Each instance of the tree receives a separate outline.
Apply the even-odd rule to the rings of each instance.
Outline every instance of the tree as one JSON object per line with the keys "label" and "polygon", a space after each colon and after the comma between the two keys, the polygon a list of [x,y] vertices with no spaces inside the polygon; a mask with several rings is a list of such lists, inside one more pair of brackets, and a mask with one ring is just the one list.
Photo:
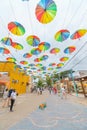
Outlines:
{"label": "tree", "polygon": [[52,87],[52,81],[51,77],[47,76],[46,79],[46,83],[48,88],[49,86]]}
{"label": "tree", "polygon": [[37,87],[39,87],[39,88],[43,87],[43,80],[41,79],[39,79],[37,83]]}

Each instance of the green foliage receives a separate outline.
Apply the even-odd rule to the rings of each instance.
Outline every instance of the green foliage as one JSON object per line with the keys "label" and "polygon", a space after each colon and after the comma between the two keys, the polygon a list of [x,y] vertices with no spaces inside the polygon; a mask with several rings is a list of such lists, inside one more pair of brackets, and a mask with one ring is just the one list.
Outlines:
{"label": "green foliage", "polygon": [[43,80],[39,79],[37,83],[37,87],[40,87],[38,88],[43,87]]}
{"label": "green foliage", "polygon": [[51,86],[50,87],[52,86],[52,81],[51,77],[47,76],[46,79],[47,86]]}

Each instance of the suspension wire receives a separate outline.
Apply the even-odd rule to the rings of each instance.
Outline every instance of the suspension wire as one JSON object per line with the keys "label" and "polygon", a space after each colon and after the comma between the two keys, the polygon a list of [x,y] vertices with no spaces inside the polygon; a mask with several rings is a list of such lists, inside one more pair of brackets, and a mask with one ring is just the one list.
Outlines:
{"label": "suspension wire", "polygon": [[14,16],[15,20],[16,20],[15,12],[14,11],[11,0],[9,0],[10,6]]}
{"label": "suspension wire", "polygon": [[70,8],[71,0],[69,0],[68,5],[67,5],[65,14],[62,26],[64,26],[65,23],[68,16],[67,17],[67,12],[68,12]]}
{"label": "suspension wire", "polygon": [[82,61],[87,57],[87,55],[83,57],[79,62],[72,66],[72,68],[74,68]]}
{"label": "suspension wire", "polygon": [[70,61],[72,61],[74,57],[76,57],[78,53],[79,55],[79,53],[87,43],[87,40],[80,48],[74,56],[61,68],[63,69],[68,63],[69,65]]}
{"label": "suspension wire", "polygon": [[[10,6],[14,16],[14,17],[16,21],[15,13],[12,6],[11,0],[9,0]],[[19,62],[11,52],[10,51],[10,55],[14,58],[15,58],[17,63],[20,64]],[[4,24],[2,24],[5,29],[6,33],[7,31],[6,32],[5,22],[2,20]],[[4,47],[8,49],[8,47],[7,47],[3,44],[2,43],[3,47]],[[10,35],[10,31],[8,31],[8,38]],[[2,18],[1,17],[1,19],[2,19]]]}
{"label": "suspension wire", "polygon": [[78,14],[76,13],[80,11],[79,10],[83,3],[83,0],[81,0],[79,6],[78,4],[78,8],[76,8],[76,9],[70,20],[66,26],[67,28],[73,20],[73,16],[74,17]]}
{"label": "suspension wire", "polygon": [[32,22],[31,18],[30,9],[28,3],[26,4],[27,8],[27,13],[28,11],[27,15],[28,13],[28,18],[30,22],[31,28],[31,33],[34,34],[33,26],[31,20]]}

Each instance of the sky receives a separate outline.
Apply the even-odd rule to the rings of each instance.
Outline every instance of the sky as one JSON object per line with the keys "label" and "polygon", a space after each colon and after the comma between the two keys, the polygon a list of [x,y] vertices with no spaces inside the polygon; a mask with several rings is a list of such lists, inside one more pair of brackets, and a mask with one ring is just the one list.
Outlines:
{"label": "sky", "polygon": [[[53,73],[53,71],[60,72],[67,70],[72,69],[76,71],[81,70],[87,70],[87,33],[85,33],[82,37],[82,33],[80,38],[72,39],[71,37],[76,31],[81,30],[87,30],[87,0],[40,0],[3,0],[0,4],[0,61],[8,61],[8,57],[16,59],[15,64],[20,65],[22,69],[26,69],[27,72],[32,73],[39,74],[47,72],[48,73]],[[31,35],[36,36],[39,38],[39,44],[43,43],[49,43],[50,47],[46,50],[40,50],[41,53],[37,55],[33,54],[30,58],[26,58],[22,56],[27,53],[31,53],[32,48],[37,48],[40,46],[39,45],[34,47],[29,44],[28,43],[26,39]],[[25,30],[23,34],[21,35],[13,34],[16,32],[17,26],[15,28],[13,32],[10,31],[12,30],[8,28],[9,23],[11,28],[11,22],[15,23],[19,23],[23,28]],[[23,49],[19,50],[11,45],[6,45],[4,41],[1,39],[6,38],[6,37],[11,38],[12,42],[17,42],[15,43],[21,44],[22,48]],[[56,33],[62,30],[67,30],[68,32],[65,37],[63,36],[64,40],[62,42],[55,38]],[[75,50],[71,53],[66,53],[63,51],[67,48],[71,47],[74,46]],[[50,53],[50,51],[54,48],[56,48],[60,49],[60,53],[54,54]],[[45,55],[49,56],[47,57],[49,58],[42,60],[39,61],[41,62],[35,62],[35,58],[40,58]],[[6,48],[11,52],[8,54],[3,54],[2,48]],[[68,61],[61,61],[59,60],[63,57],[68,57]],[[21,61],[27,61],[27,64],[21,64]],[[61,62],[64,66],[57,67]],[[53,63],[56,65],[52,66],[49,65]],[[40,9],[36,8],[40,6],[41,7]],[[34,66],[29,65],[34,63]],[[51,19],[49,18],[51,15]],[[45,16],[43,15],[48,14]],[[46,11],[44,9],[45,7]],[[41,65],[36,65],[39,64]]]}

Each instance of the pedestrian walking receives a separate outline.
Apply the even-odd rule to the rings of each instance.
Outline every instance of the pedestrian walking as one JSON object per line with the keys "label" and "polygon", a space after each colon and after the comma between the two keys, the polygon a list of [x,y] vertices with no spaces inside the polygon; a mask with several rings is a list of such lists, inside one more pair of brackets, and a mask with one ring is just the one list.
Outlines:
{"label": "pedestrian walking", "polygon": [[61,99],[65,98],[66,100],[66,91],[64,86],[61,86],[61,91],[60,89],[61,95]]}
{"label": "pedestrian walking", "polygon": [[13,112],[13,106],[15,102],[16,98],[16,92],[14,88],[13,90],[10,97],[11,99],[10,112]]}
{"label": "pedestrian walking", "polygon": [[8,93],[8,89],[5,89],[3,95],[3,102],[2,107],[6,107],[7,105]]}

